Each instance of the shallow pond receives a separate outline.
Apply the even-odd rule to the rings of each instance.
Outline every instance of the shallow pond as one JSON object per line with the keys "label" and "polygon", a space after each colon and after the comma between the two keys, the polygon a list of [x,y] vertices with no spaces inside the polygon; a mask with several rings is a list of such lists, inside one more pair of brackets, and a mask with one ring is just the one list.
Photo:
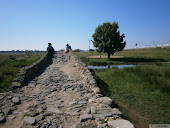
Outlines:
{"label": "shallow pond", "polygon": [[112,65],[100,66],[96,66],[88,65],[88,68],[91,69],[103,69],[116,68],[120,69],[130,67],[136,67],[136,65],[130,64],[129,65],[125,64],[123,65]]}

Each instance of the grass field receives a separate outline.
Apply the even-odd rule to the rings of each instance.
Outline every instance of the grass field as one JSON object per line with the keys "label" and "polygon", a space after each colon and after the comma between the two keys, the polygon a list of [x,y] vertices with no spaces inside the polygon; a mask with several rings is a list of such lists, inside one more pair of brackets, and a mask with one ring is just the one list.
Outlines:
{"label": "grass field", "polygon": [[16,76],[16,75],[21,68],[23,67],[31,64],[37,60],[45,54],[43,53],[28,53],[30,54],[22,53],[0,53],[0,92],[2,92],[6,91],[9,87],[12,81]]}
{"label": "grass field", "polygon": [[134,63],[136,64],[141,63],[145,63],[145,62],[149,63],[153,63],[166,62],[170,61],[170,48],[153,48],[151,49],[142,49],[126,50],[119,52],[117,52],[113,55],[116,56],[123,56],[123,58],[109,58],[111,59],[103,58],[105,59],[98,58],[94,59],[90,58],[86,58],[89,56],[96,55],[96,56],[103,55],[107,56],[107,54],[106,53],[90,52],[75,52],[76,55],[85,63],[89,65],[102,65],[111,64]]}
{"label": "grass field", "polygon": [[129,50],[122,51],[115,54],[117,56],[124,56],[125,58],[121,60],[113,59],[86,59],[87,56],[96,55],[100,54],[95,52],[85,53],[75,53],[80,58],[87,64],[94,64],[94,62],[98,64],[104,64],[102,63],[110,64],[108,63],[119,64],[124,63],[143,64],[143,66],[139,65],[137,67],[120,69],[115,68],[113,69],[102,69],[91,70],[101,90],[102,94],[108,96],[114,100],[115,106],[119,107],[123,113],[126,117],[128,119],[138,128],[145,128],[149,127],[149,124],[170,124],[170,82],[170,63],[161,63],[170,61],[170,48],[155,48],[153,49]]}

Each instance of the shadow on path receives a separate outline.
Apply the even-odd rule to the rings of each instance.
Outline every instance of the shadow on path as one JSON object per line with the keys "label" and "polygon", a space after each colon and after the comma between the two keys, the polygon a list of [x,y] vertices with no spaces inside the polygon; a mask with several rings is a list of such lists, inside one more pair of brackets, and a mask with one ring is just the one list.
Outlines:
{"label": "shadow on path", "polygon": [[42,74],[46,69],[46,68],[50,66],[53,62],[52,59],[53,61],[54,56],[53,56],[49,57],[49,58],[45,65],[42,66],[34,75],[35,76],[33,76],[28,79],[27,79],[25,84],[28,85],[28,83],[34,79]]}

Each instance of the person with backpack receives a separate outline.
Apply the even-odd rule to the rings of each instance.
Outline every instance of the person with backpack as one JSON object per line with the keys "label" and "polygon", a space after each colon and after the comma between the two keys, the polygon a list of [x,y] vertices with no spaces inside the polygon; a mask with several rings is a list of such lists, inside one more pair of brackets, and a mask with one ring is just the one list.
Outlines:
{"label": "person with backpack", "polygon": [[71,48],[71,47],[68,43],[66,46],[66,53],[68,53]]}
{"label": "person with backpack", "polygon": [[52,56],[53,56],[54,52],[54,48],[53,48],[51,43],[48,43],[47,52],[49,52],[49,55]]}

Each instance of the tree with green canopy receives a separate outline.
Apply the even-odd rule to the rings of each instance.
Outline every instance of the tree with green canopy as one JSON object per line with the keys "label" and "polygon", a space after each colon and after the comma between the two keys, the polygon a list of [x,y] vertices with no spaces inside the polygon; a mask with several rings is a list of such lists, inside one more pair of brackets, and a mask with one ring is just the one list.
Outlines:
{"label": "tree with green canopy", "polygon": [[112,54],[112,55],[117,51],[121,51],[125,48],[126,42],[127,41],[123,41],[123,39],[125,36],[124,34],[120,35],[120,31],[118,31],[119,25],[118,27],[118,22],[116,23],[117,22],[109,23],[111,22],[107,22],[100,25],[95,29],[95,33],[92,35],[93,39],[92,41],[94,46],[94,47],[98,48],[96,50],[99,52],[103,52],[108,54],[108,58],[110,58],[110,54]]}

